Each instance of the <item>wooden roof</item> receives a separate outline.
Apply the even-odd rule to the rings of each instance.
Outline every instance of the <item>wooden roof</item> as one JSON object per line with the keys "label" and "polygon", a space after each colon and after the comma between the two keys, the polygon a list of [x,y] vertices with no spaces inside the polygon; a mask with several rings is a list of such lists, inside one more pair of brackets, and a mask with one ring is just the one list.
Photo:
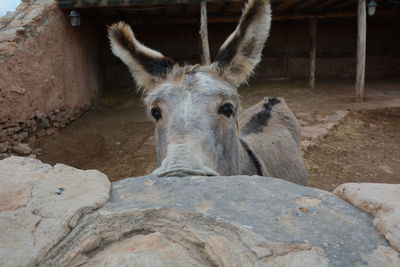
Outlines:
{"label": "wooden roof", "polygon": [[[59,4],[62,9],[70,10],[75,9],[84,14],[112,21],[121,16],[128,18],[131,24],[153,24],[176,23],[198,23],[200,14],[200,4],[201,0],[58,0]],[[337,18],[356,17],[357,13],[357,0],[272,0],[273,20],[283,20],[304,19],[313,17],[320,18]],[[240,15],[244,0],[208,0],[208,19],[209,23],[218,22],[236,22]],[[400,5],[394,3],[389,0],[377,0],[378,4],[377,11],[375,16],[400,16]]]}

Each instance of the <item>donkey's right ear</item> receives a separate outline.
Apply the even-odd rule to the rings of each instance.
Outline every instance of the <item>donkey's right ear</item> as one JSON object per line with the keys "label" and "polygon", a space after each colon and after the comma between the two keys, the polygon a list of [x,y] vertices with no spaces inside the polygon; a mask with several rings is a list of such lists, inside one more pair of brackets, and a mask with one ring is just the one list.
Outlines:
{"label": "donkey's right ear", "polygon": [[138,41],[137,41],[131,28],[129,25],[123,22],[112,24],[108,29],[108,36],[110,40],[112,52],[124,62],[128,67],[134,79],[139,87],[144,90],[147,90],[153,87],[155,83],[160,81],[165,78],[167,74],[171,71],[175,63],[172,59],[164,56],[160,53],[145,46]]}

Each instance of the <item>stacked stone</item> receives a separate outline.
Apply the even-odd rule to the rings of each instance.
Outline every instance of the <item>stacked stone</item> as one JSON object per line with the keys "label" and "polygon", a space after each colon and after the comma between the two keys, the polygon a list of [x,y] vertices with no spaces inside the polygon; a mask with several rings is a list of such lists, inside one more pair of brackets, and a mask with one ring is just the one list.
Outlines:
{"label": "stacked stone", "polygon": [[23,121],[16,121],[9,119],[0,120],[0,160],[11,155],[17,155],[26,156],[30,155],[35,158],[40,152],[40,150],[34,150],[35,141],[39,137],[47,135],[51,135],[55,133],[57,129],[66,127],[70,123],[83,114],[88,108],[60,108],[49,114],[39,110],[33,112],[30,119]]}

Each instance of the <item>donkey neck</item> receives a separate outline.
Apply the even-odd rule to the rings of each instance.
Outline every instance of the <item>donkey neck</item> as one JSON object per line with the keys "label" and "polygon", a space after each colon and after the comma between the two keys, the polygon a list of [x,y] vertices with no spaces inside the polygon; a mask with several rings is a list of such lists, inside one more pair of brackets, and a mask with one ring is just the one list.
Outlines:
{"label": "donkey neck", "polygon": [[265,168],[264,169],[262,163],[260,160],[246,141],[242,138],[239,139],[240,145],[239,143],[240,161],[240,174],[251,175],[256,175],[263,176],[267,175]]}

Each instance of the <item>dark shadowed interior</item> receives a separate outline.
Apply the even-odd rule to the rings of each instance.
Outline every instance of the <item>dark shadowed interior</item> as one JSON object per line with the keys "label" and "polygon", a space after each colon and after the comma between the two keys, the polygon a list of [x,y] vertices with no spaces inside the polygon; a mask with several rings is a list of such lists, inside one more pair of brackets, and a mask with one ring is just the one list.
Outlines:
{"label": "dark shadowed interior", "polygon": [[[255,78],[259,80],[274,79],[309,79],[310,30],[310,17],[317,17],[316,44],[316,79],[333,78],[354,78],[356,73],[357,1],[272,1],[273,20],[270,37],[264,50],[264,57],[257,70]],[[100,47],[99,56],[104,68],[102,77],[104,84],[103,92],[107,93],[135,87],[127,69],[120,60],[111,54],[106,36],[106,26],[121,20],[128,22],[132,27],[138,39],[146,45],[182,63],[200,63],[201,47],[199,31],[200,4],[196,3],[166,4],[160,4],[140,4],[129,6],[103,6],[77,9],[81,15],[81,23],[91,28],[94,34],[86,34],[87,39],[101,36],[97,42]],[[384,0],[380,5],[376,15],[368,17],[367,42],[366,77],[371,78],[384,78],[396,76],[400,70],[400,6]],[[235,28],[243,2],[229,1],[211,1],[208,6],[209,20],[208,26],[211,57],[215,57],[219,47]],[[66,12],[72,9],[65,0],[64,5]]]}

